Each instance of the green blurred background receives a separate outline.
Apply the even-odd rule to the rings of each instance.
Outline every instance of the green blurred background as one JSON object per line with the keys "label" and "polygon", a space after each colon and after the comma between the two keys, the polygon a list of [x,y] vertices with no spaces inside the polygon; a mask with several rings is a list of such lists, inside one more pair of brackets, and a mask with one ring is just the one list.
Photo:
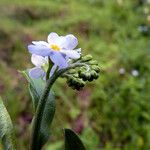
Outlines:
{"label": "green blurred background", "polygon": [[50,32],[56,32],[61,35],[65,35],[72,32],[79,40],[79,45],[82,49],[83,54],[92,54],[94,58],[98,60],[101,68],[101,74],[99,79],[87,85],[82,91],[78,92],[74,91],[68,87],[63,79],[59,79],[53,89],[56,95],[57,103],[56,115],[52,126],[50,142],[45,146],[44,150],[62,150],[63,140],[63,128],[69,127],[73,129],[79,134],[88,150],[150,150],[150,0],[40,0],[0,0],[0,93],[15,125],[15,133],[18,139],[17,144],[18,149],[22,150],[26,150],[29,144],[29,134],[31,118],[33,114],[31,100],[27,86],[27,81],[17,71],[32,67],[30,56],[27,49],[27,45],[33,40],[46,40],[47,36]]}

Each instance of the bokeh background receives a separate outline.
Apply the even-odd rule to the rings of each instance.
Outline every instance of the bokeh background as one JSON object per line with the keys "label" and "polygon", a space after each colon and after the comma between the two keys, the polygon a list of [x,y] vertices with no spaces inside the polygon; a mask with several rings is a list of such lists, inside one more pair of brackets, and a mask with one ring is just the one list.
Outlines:
{"label": "bokeh background", "polygon": [[88,150],[150,150],[150,0],[40,0],[0,0],[0,93],[15,125],[15,133],[17,137],[17,147],[21,150],[26,150],[29,144],[29,136],[30,124],[33,113],[32,108],[31,99],[28,91],[27,82],[18,71],[33,67],[32,66],[27,48],[27,45],[33,40],[46,40],[48,34],[53,31],[61,35],[65,35],[72,32],[79,40],[79,45],[82,49],[83,54],[92,54],[94,58],[98,60],[101,68],[101,74],[99,79],[89,84],[80,92],[74,91],[68,87],[63,79],[59,79],[53,89],[55,91],[57,102],[57,106],[55,118],[51,128],[51,137],[48,144],[43,148],[46,150],[62,150],[63,140],[63,132],[62,128],[68,127],[74,129],[80,136]]}

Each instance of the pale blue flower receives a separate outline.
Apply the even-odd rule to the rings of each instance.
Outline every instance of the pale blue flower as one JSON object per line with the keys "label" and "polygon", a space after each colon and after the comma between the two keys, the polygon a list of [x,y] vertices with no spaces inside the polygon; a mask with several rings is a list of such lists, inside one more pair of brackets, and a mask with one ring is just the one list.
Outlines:
{"label": "pale blue flower", "polygon": [[33,41],[31,45],[28,46],[28,49],[30,53],[42,56],[44,57],[49,56],[51,60],[54,64],[55,66],[59,66],[59,68],[66,68],[68,65],[68,60],[71,59],[76,59],[80,58],[81,51],[80,47],[79,49],[73,49],[78,45],[78,41],[77,39],[74,35],[70,34],[65,36],[60,36],[56,33],[53,32],[49,34],[47,40],[49,42],[41,41]]}
{"label": "pale blue flower", "polygon": [[48,64],[48,58],[47,57],[43,57],[38,55],[32,54],[31,58],[31,62],[35,65],[35,67],[31,69],[29,69],[29,76],[33,78],[37,78],[35,79],[41,78],[39,77],[45,78],[46,74],[46,69],[45,69]]}
{"label": "pale blue flower", "polygon": [[136,77],[139,76],[139,71],[134,69],[134,70],[131,71],[131,74]]}
{"label": "pale blue flower", "polygon": [[120,68],[119,71],[120,74],[123,75],[124,75],[126,71],[125,68]]}
{"label": "pale blue flower", "polygon": [[[41,77],[45,80],[46,78],[46,74],[48,67],[48,57],[44,57],[34,54],[33,53],[31,57],[31,61],[35,66],[35,67],[31,69],[29,69],[29,75],[31,78],[35,78],[37,79]],[[54,65],[51,70],[50,72],[50,76],[52,75],[57,67],[58,66]]]}

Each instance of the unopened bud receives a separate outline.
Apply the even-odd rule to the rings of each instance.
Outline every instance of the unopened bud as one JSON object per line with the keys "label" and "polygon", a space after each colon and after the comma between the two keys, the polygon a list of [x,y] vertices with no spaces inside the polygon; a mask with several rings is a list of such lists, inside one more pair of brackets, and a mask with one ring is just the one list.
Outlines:
{"label": "unopened bud", "polygon": [[88,62],[90,63],[88,64],[93,65],[98,65],[98,62],[96,60],[92,60]]}
{"label": "unopened bud", "polygon": [[90,80],[91,76],[90,72],[87,72],[85,75],[86,79],[89,80]]}
{"label": "unopened bud", "polygon": [[71,69],[67,72],[70,74],[75,74],[76,72],[76,70],[75,69]]}
{"label": "unopened bud", "polygon": [[91,71],[90,72],[90,78],[89,76],[88,81],[90,81],[90,82],[94,80],[94,77],[93,77],[96,72],[93,70]]}
{"label": "unopened bud", "polygon": [[95,65],[94,65],[90,67],[98,73],[100,72],[100,70],[99,66]]}
{"label": "unopened bud", "polygon": [[92,60],[93,56],[92,58],[92,54],[91,56],[90,54],[82,57],[82,61],[85,62]]}
{"label": "unopened bud", "polygon": [[97,79],[99,76],[99,74],[95,71],[93,70],[91,73],[91,75],[93,79]]}
{"label": "unopened bud", "polygon": [[79,77],[81,78],[85,76],[85,73],[80,70],[79,73]]}
{"label": "unopened bud", "polygon": [[77,73],[73,74],[73,76],[74,78],[78,78],[79,77],[78,73]]}

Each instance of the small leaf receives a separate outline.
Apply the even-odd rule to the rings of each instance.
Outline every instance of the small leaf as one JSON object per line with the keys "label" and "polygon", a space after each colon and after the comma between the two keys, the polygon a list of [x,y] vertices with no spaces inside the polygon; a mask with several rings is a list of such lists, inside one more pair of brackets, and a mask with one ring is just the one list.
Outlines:
{"label": "small leaf", "polygon": [[19,72],[23,74],[22,75],[26,78],[29,83],[29,91],[32,98],[32,99],[34,110],[36,110],[36,106],[37,107],[40,96],[41,96],[45,86],[46,82],[40,78],[38,79],[30,78],[28,74],[28,73],[27,69],[26,71],[21,71]]}
{"label": "small leaf", "polygon": [[79,137],[75,132],[70,129],[66,129],[64,130],[65,132],[65,150],[86,150],[82,142]]}
{"label": "small leaf", "polygon": [[9,115],[5,107],[1,98],[0,96],[0,138],[2,141],[2,145],[3,143],[4,150],[14,150],[14,143],[12,139],[13,135],[13,126]]}

